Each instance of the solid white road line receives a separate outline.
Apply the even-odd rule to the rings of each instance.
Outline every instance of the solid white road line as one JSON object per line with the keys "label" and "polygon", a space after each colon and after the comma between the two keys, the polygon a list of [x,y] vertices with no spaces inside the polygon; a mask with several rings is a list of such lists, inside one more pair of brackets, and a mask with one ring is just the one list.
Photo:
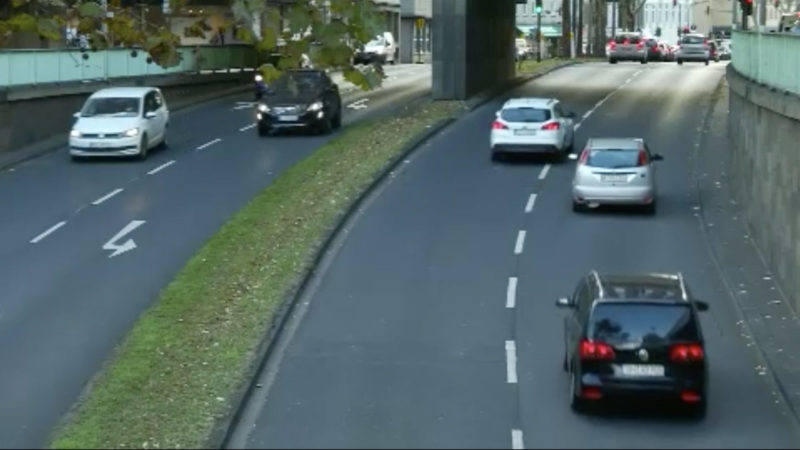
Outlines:
{"label": "solid white road line", "polygon": [[118,188],[93,202],[92,201],[92,205],[99,205],[109,199],[123,191],[123,188]]}
{"label": "solid white road line", "polygon": [[165,169],[170,166],[177,162],[174,160],[172,160],[159,166],[155,168],[148,172],[146,173],[149,175],[153,175]]}
{"label": "solid white road line", "polygon": [[517,254],[521,254],[523,250],[525,238],[526,236],[526,231],[524,230],[519,230],[514,249],[514,253]]}
{"label": "solid white road line", "polygon": [[507,340],[505,343],[506,354],[507,370],[507,382],[511,384],[517,383],[517,359],[515,342],[511,340]]}
{"label": "solid white road line", "polygon": [[582,122],[578,122],[580,123],[575,124],[574,129],[575,131],[579,130],[582,124]]}
{"label": "solid white road line", "polygon": [[64,221],[61,221],[36,237],[29,242],[33,244],[34,244],[39,242],[45,238],[49,235],[65,225],[68,222]]}
{"label": "solid white road line", "polygon": [[515,307],[516,295],[518,280],[516,277],[510,277],[508,282],[506,300],[506,308],[510,309]]}
{"label": "solid white road line", "polygon": [[198,146],[196,150],[202,150],[215,144],[222,141],[222,139],[218,138],[215,139],[204,144],[200,146]]}
{"label": "solid white road line", "polygon": [[512,450],[524,450],[523,432],[518,429],[511,429],[512,439]]}
{"label": "solid white road line", "polygon": [[255,124],[253,124],[240,128],[239,131],[243,132],[253,128],[256,127],[257,124],[253,123]]}
{"label": "solid white road line", "polygon": [[538,179],[541,180],[545,179],[549,171],[551,166],[550,164],[546,164],[542,169],[539,175]]}
{"label": "solid white road line", "polygon": [[525,208],[525,213],[530,213],[533,209],[535,202],[537,198],[537,194],[533,193],[535,194],[530,194],[528,201]]}

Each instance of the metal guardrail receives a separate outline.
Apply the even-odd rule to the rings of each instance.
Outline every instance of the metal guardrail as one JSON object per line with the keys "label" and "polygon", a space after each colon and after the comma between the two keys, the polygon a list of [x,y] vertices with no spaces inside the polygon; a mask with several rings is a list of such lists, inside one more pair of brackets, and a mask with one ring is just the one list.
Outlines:
{"label": "metal guardrail", "polygon": [[183,59],[179,65],[163,69],[155,63],[147,64],[147,53],[139,49],[136,57],[132,56],[132,49],[113,49],[93,52],[87,51],[88,59],[83,59],[82,54],[78,49],[52,50],[48,49],[0,50],[0,87],[11,86],[27,86],[40,84],[105,80],[112,78],[187,73],[217,72],[232,69],[245,69],[258,67],[259,57],[253,46],[243,45],[230,45],[220,46],[203,45],[178,47]]}
{"label": "metal guardrail", "polygon": [[760,83],[800,95],[800,36],[782,33],[765,33],[738,31],[733,31],[732,36],[731,54],[733,67],[741,74]]}

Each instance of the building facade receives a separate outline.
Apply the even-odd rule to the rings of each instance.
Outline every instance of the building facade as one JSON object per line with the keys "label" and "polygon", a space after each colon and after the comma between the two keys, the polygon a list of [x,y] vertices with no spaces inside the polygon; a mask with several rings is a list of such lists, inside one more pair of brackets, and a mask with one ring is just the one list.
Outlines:
{"label": "building facade", "polygon": [[687,0],[677,0],[673,6],[673,0],[648,0],[645,4],[642,10],[643,31],[655,35],[657,30],[660,28],[661,34],[661,38],[671,44],[677,44],[679,37],[679,30],[687,27],[691,28],[694,24],[693,19],[693,7],[691,2]]}
{"label": "building facade", "polygon": [[400,63],[425,62],[430,62],[432,51],[432,21],[433,15],[432,0],[400,0],[400,32],[394,36],[399,40]]}

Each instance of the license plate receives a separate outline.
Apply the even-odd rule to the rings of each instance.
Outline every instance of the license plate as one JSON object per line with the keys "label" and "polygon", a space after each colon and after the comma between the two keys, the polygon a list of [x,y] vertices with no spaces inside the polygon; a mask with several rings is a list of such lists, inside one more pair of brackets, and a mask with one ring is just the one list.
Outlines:
{"label": "license plate", "polygon": [[621,368],[622,375],[633,377],[660,377],[664,376],[664,365],[650,365],[628,364],[623,364]]}
{"label": "license plate", "polygon": [[298,120],[298,116],[296,115],[282,115],[278,117],[280,121],[289,122],[296,121]]}
{"label": "license plate", "polygon": [[627,180],[627,175],[601,175],[601,179],[603,182],[614,183],[626,182]]}
{"label": "license plate", "polygon": [[90,142],[89,145],[90,148],[100,148],[102,145],[102,143],[98,142]]}
{"label": "license plate", "polygon": [[522,130],[517,130],[515,131],[515,135],[524,136],[531,136],[536,135],[536,130],[528,130],[524,129]]}

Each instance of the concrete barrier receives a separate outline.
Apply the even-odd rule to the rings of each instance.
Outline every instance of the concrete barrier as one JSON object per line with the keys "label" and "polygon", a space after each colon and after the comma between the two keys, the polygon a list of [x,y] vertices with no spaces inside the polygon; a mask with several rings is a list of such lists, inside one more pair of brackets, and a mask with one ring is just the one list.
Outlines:
{"label": "concrete barrier", "polygon": [[[73,114],[80,109],[87,97],[98,89],[117,86],[157,86],[161,88],[172,111],[188,104],[240,91],[245,91],[253,88],[253,72],[244,71],[237,73],[189,74],[178,74],[132,78],[116,78],[107,82],[71,83],[0,88],[0,156],[31,146],[48,146],[48,142],[63,136],[63,144],[66,144],[68,133],[73,123]],[[47,149],[41,148],[39,154]]]}
{"label": "concrete barrier", "polygon": [[732,145],[730,169],[732,178],[740,181],[733,184],[732,188],[745,213],[753,237],[796,311],[800,305],[800,244],[800,95],[759,84],[745,77],[729,65],[726,73],[730,91],[729,110],[729,128]]}

